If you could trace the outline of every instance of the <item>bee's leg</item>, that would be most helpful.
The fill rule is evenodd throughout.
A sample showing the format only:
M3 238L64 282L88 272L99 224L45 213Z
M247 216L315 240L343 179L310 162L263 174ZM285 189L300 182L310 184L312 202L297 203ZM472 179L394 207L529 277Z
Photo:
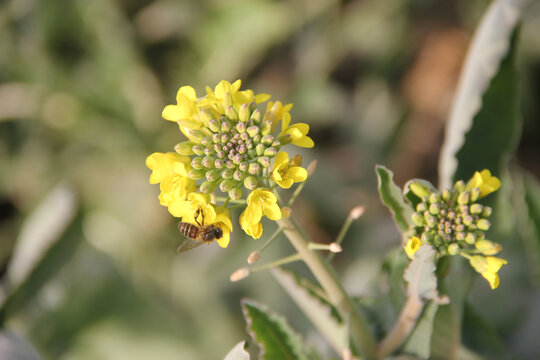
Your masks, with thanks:
M195 218L195 221L199 227L202 227L201 223L199 223L198 218L200 214L201 216L202 210L200 206L198 206L200 207L196 210L194 220ZM203 224L204 222L204 213L203 215Z

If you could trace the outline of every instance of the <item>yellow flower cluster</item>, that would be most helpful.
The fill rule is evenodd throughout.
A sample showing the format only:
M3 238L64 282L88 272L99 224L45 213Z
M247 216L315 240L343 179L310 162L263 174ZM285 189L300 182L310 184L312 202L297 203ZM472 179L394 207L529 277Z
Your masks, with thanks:
M178 91L175 104L167 105L161 113L164 119L178 123L180 131L188 138L175 146L175 152L154 153L147 157L146 164L152 171L150 184L160 184L160 204L167 207L170 213L184 222L202 227L215 226L222 230L223 236L216 240L222 248L228 245L233 227L228 207L229 203L245 203L246 207L240 216L240 227L249 235L256 239L262 235L261 218L265 216L272 220L281 219L281 211L275 193L277 187L288 189L295 183L304 182L307 178L307 171L301 167L302 159L298 154L291 159L282 148L289 144L307 148L315 146L313 140L308 136L309 125L302 123L291 123L291 104L283 105L280 101L268 102L265 110L258 109L258 105L267 102L271 96L267 94L256 94L251 90L240 90L241 80L231 83L222 80L214 89L207 87L205 96L199 98L192 86L183 86ZM244 190L250 191L247 197L243 198ZM280 131L276 130L281 122Z
M423 245L433 246L442 255L460 255L468 259L472 267L485 278L493 290L499 286L499 277L497 273L507 261L493 256L503 249L500 245L484 238L484 231L489 230L490 224L487 218L491 213L491 208L475 203L476 199L484 197L499 189L501 185L500 180L491 174L488 169L475 173L465 186L463 181L458 181L453 190L446 190L441 194L428 189L419 183L413 183L410 187L415 194L424 200L418 205L412 220L421 231L421 236L414 235L409 237L405 244L404 249L408 257L412 259L419 248Z

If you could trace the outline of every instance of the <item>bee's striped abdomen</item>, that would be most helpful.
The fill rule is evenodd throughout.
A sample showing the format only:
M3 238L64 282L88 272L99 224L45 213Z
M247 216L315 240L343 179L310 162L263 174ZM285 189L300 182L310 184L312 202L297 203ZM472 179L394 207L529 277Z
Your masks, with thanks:
M190 223L184 222L180 222L178 227L181 233L181 234L190 239L197 240L197 237L199 233L199 229L197 226Z

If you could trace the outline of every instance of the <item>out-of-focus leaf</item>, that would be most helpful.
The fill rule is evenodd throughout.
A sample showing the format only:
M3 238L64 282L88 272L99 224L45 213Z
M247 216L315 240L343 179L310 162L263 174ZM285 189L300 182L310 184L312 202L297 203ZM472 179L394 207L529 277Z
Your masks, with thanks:
M77 200L74 191L68 186L64 184L60 184L49 193L45 198L28 217L24 223L14 249L13 256L8 267L8 274L10 282L10 286L15 287L21 284L32 271L55 242L59 240L62 234L67 228L75 216Z
M473 309L471 305L466 302L464 307L463 322L463 345L481 354L485 357L492 358L503 358L505 353L505 349L503 344L496 331Z
M225 356L224 360L250 360L250 356L249 354L245 349L245 341L241 341Z
M389 254L385 259L382 270L388 274L388 280L390 299L397 314L405 302L406 301L405 288L405 284L403 276L405 270L409 264L409 260L405 255L404 251L401 248Z
M525 174L523 178L523 186L525 207L522 222L519 226L520 232L525 233L523 237L527 251L527 257L534 281L538 284L540 284L540 185L536 179L529 175Z
M428 359L430 355L430 341L432 334L435 315L439 306L436 302L430 301L425 307L421 315L418 319L415 327L411 334L405 343L402 352L410 355L414 355L424 359Z
M521 123L518 114L516 71L514 65L517 34L515 28L520 17L521 7L528 1L494 1L485 15L477 31L464 66L445 134L445 141L442 148L439 165L439 177L441 187L450 187L454 179L468 179L476 170L489 169L496 175L501 175L501 169L515 145Z
M415 296L420 299L427 300L444 301L439 298L437 290L437 278L435 275L436 266L435 265L435 251L431 246L423 245L417 251L414 255L413 259L404 272L404 279L408 282L407 293L408 296Z
M286 271L280 268L274 268L271 272L278 282L284 289L317 329L328 341L339 355L347 346L347 330L344 323L340 323L332 314L336 310L328 303L304 286L292 272Z
M288 324L283 316L271 311L265 306L249 299L242 299L243 314L247 324L247 329L253 339L257 344L260 350L259 357L265 360L275 360L298 359L307 360L303 345L300 338Z
M33 346L27 341L19 336L7 331L2 331L0 334L0 359L11 360L40 360L41 358Z
M378 187L380 196L383 203L389 208L393 215L398 228L402 232L407 231L411 223L411 217L413 210L404 200L401 190L393 181L393 172L381 165L376 165L376 172L378 180Z

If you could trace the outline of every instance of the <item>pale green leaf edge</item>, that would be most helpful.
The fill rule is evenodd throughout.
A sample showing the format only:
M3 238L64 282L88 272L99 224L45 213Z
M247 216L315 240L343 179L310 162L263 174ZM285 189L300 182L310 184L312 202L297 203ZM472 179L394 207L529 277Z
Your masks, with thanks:
M378 189L380 197L384 205L388 207L392 213L395 221L400 231L405 232L412 226L411 221L411 217L413 213L413 210L410 205L405 202L401 190L393 181L393 172L381 165L376 165L375 169L376 171L378 182Z
M250 360L250 356L248 352L245 349L246 342L245 341L241 341L233 347L225 357L224 360Z

